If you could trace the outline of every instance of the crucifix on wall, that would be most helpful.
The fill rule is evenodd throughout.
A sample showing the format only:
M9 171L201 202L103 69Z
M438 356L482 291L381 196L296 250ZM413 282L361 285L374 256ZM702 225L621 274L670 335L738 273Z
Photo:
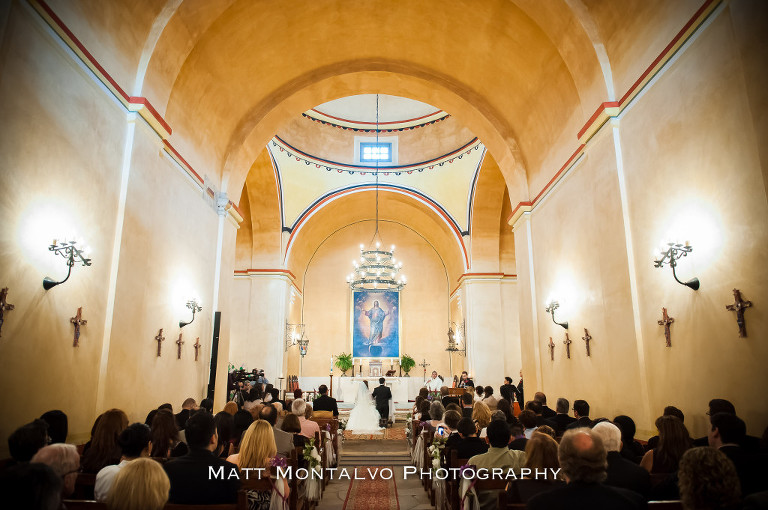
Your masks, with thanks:
M0 292L0 333L4 322L4 315L6 311L14 310L15 306L11 304L7 303L7 299L9 288L5 286Z
M554 351L555 345L553 341L552 337L550 337L548 346L550 350L551 361L554 361Z
M430 365L430 364L426 362L426 359L423 359L422 363L421 363L418 365L423 367L424 378L426 381L426 367Z
M588 328L584 328L585 334L585 336L581 338L585 341L586 347L586 353L588 357L591 355L589 342L590 342L592 338L587 329Z
M87 320L82 319L82 307L78 307L77 313L75 317L70 318L70 322L74 325L74 336L73 347L79 347L80 330L81 326L87 325Z
M198 336L194 345L193 343L193 346L195 350L195 361L198 361L199 351L202 345L199 341L199 337Z
M737 324L739 328L739 337L747 337L747 334L744 313L745 309L752 306L752 302L743 300L739 289L733 289L733 293L735 301L734 304L726 305L726 309L730 311L736 311L737 319Z
M671 335L670 326L675 320L674 318L669 316L666 308L664 306L662 309L662 319L657 321L658 325L664 326L664 333L666 341L666 347L671 347Z
M157 357L161 357L161 345L165 338L163 335L163 328L160 328L159 331L158 335L154 338L157 342Z
M181 353L182 345L185 343L182 338L182 333L180 333L179 336L178 340L176 341L177 347L178 345L177 352L177 359L181 359Z
M565 337L564 343L566 347L566 352L568 360L569 359L571 358L570 353L570 345L572 342L569 337L568 332L566 332Z

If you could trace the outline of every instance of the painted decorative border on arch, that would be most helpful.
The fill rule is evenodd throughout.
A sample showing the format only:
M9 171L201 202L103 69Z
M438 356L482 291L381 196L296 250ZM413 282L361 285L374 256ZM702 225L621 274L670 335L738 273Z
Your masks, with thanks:
M344 130L349 130L354 132L373 133L377 132L381 133L402 132L421 128L438 123L449 118L451 116L441 110L432 114L410 120L385 123L380 123L379 126L383 124L396 124L401 127L380 128L378 129L367 127L359 127L372 123L353 121L334 117L313 109L309 111L320 115L314 116L306 112L301 113L303 117L315 122L332 127ZM435 116L437 114L442 114L442 116L437 116L431 120L410 124L412 122L421 120ZM325 120L325 118L333 119L336 121Z

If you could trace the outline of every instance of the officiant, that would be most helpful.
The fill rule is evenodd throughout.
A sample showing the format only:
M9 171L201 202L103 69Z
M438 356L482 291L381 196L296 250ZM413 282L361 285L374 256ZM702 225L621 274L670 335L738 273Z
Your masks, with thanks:
M431 392L439 391L443 385L443 381L438 375L437 371L432 371L432 377L426 384L427 389Z

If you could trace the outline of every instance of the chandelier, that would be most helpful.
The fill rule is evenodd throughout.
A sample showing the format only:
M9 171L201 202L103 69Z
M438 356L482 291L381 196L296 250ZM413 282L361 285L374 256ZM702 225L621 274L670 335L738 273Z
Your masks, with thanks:
M354 271L348 275L346 279L352 290L390 290L399 291L406 285L406 277L398 274L403 265L402 261L397 261L394 256L395 245L391 245L389 250L382 248L382 242L379 230L379 158L375 160L376 167L375 172L376 214L374 234L367 248L364 244L360 244L360 253L359 260L353 260ZM376 98L376 148L379 149L379 97L377 93Z

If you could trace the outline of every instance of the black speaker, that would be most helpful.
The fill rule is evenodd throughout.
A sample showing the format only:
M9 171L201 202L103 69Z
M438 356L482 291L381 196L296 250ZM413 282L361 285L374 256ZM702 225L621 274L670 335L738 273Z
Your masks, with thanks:
M210 376L208 386L207 398L214 399L217 364L219 341L220 332L221 314L220 310L214 313L214 320L211 355L210 366Z

